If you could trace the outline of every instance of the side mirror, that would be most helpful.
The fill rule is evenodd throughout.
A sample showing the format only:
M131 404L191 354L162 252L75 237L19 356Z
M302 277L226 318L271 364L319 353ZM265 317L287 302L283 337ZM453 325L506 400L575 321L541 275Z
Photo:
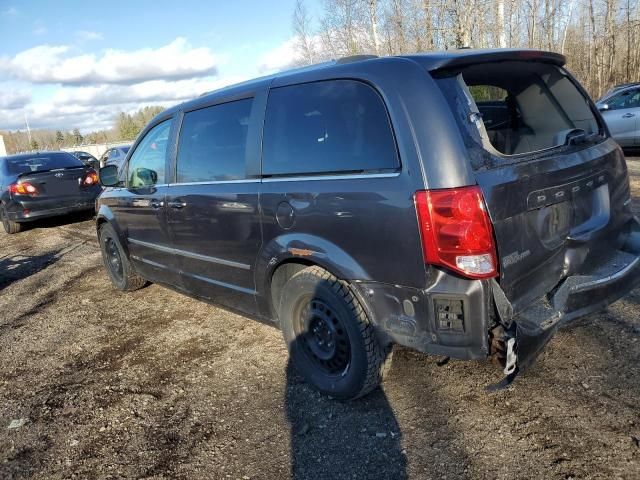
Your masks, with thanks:
M610 109L609 105L605 103L606 104L600 104L598 107L599 111L608 111Z
M135 169L131 177L132 178L130 186L137 187L151 187L157 184L158 175L156 171L142 167L140 167Z
M113 165L109 165L99 169L99 180L101 185L105 187L116 187L119 183L119 179L118 170L117 166Z

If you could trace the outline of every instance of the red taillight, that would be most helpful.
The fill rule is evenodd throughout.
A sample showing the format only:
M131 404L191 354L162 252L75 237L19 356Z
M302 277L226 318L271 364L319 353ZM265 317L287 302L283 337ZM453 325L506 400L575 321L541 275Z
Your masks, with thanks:
M8 188L9 193L17 195L24 195L35 196L39 193L36 187L30 183L26 182L20 182L9 185Z
M88 172L87 173L84 178L82 184L86 186L90 186L98 183L99 179L98 178L98 174L94 171L92 170Z
M459 188L419 191L415 193L415 203L419 222L425 263L444 266L470 278L489 278L497 275L497 260L492 225L486 210L481 190L477 185Z

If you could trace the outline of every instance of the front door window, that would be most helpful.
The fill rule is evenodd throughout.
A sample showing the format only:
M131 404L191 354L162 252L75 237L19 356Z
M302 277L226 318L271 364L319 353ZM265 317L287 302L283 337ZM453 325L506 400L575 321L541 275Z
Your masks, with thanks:
M128 167L127 182L128 188L144 188L166 183L165 176L165 164L167 148L170 133L171 121L167 119L150 130L139 144L131 156Z

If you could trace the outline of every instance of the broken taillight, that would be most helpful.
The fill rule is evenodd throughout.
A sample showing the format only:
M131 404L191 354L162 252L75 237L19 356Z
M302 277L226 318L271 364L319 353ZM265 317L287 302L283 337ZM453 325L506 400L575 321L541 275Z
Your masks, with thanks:
M11 184L7 187L10 194L35 196L39 194L37 187L28 182L20 182Z
M489 216L486 210L482 193L478 185L457 188L419 191L415 193L415 202L420 228L424 258L426 263L446 267L466 277L477 279L493 277L497 275L497 259L492 226Z

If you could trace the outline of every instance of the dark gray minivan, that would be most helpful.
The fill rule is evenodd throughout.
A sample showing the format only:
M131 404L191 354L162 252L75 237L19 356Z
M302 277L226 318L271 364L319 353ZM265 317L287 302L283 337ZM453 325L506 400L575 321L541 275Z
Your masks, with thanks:
M160 113L140 134L119 174L114 166L101 169L100 178L106 188L98 200L97 229L107 271L116 288L133 291L151 280L274 323L282 329L294 364L313 386L337 398L348 399L364 395L378 385L394 343L424 352L464 359L495 359L507 375L496 387L506 385L531 362L561 324L607 306L637 285L640 279L640 228L632 213L626 161L588 95L564 67L563 55L529 50L458 51L383 58L348 58L284 73L216 91Z

